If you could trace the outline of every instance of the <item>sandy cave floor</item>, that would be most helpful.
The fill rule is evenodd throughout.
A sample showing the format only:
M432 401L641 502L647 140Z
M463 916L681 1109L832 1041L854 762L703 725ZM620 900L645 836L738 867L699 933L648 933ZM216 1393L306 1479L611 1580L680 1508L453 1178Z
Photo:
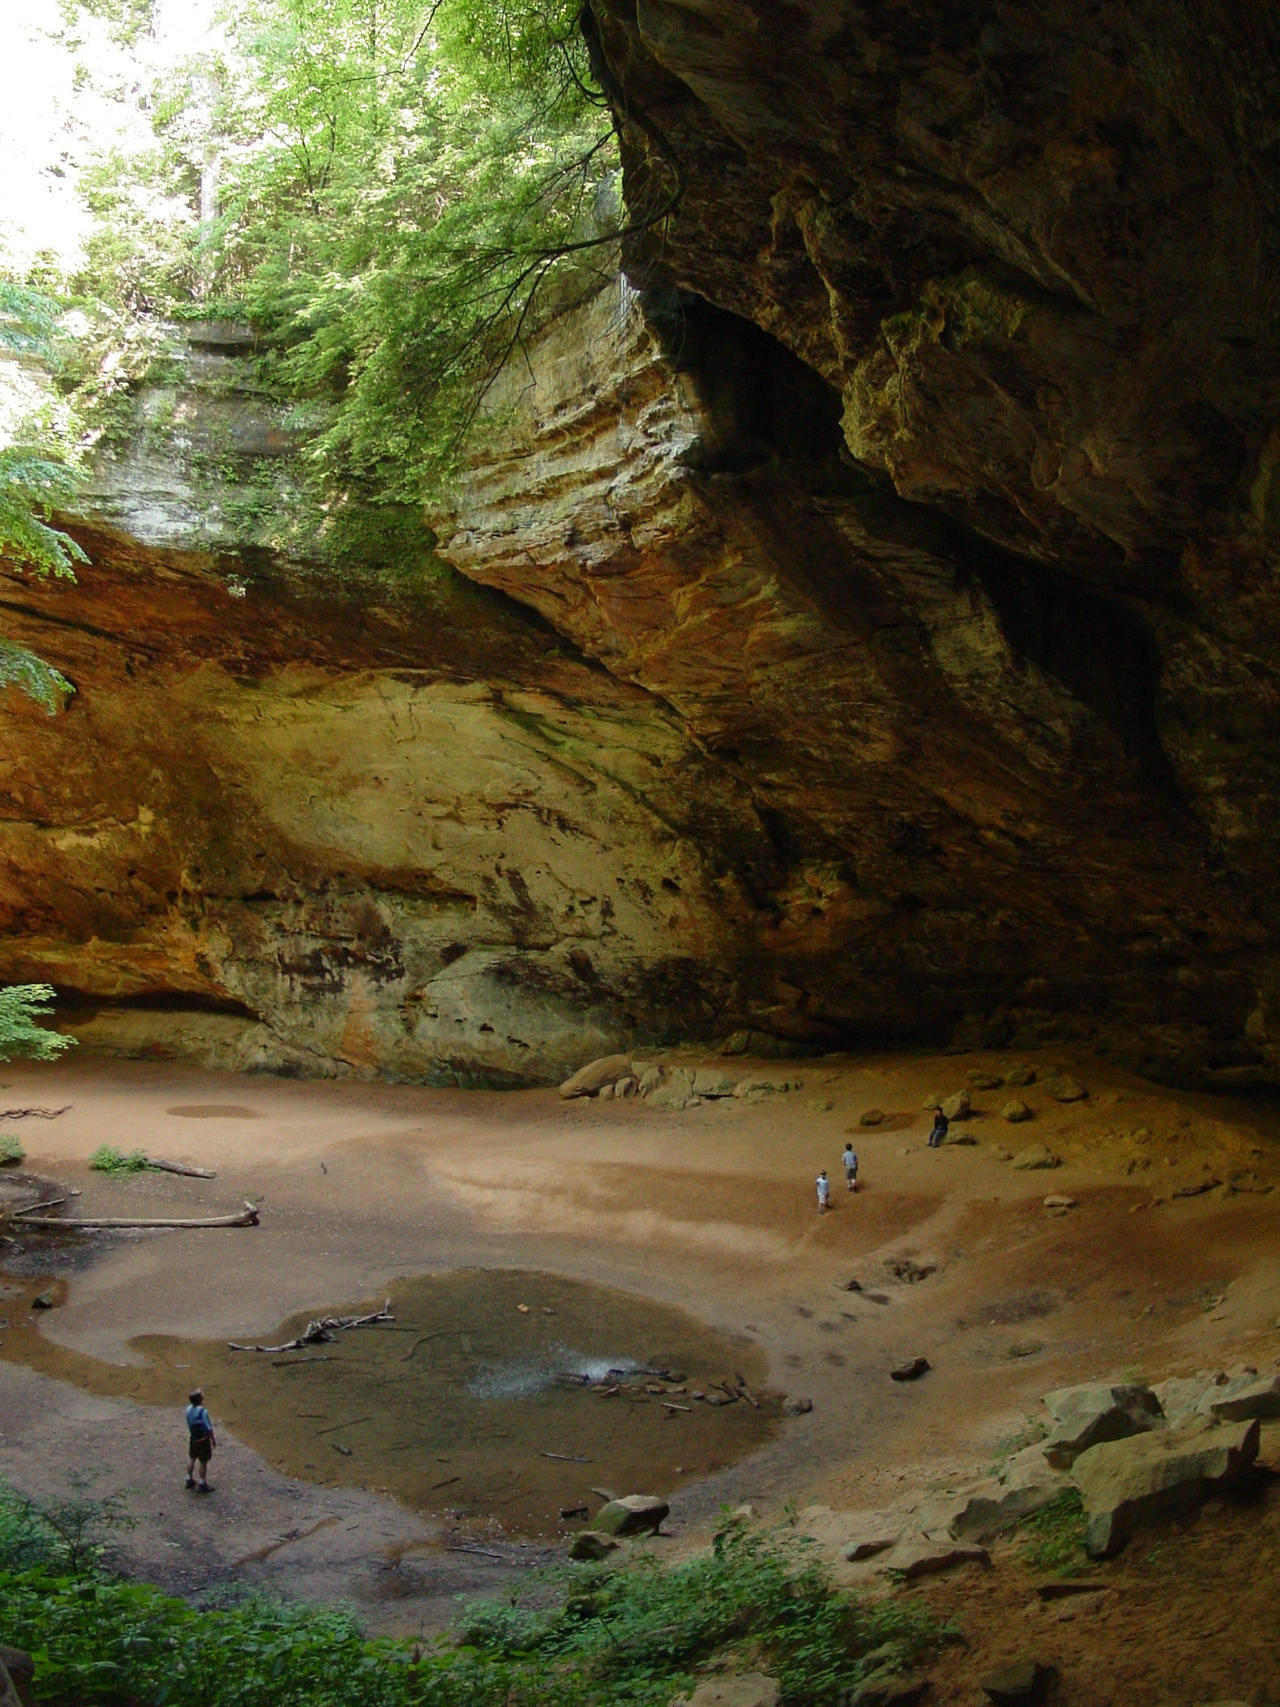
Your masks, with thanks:
M343 1460L306 1481L285 1475L222 1425L214 1497L196 1501L182 1489L181 1391L167 1410L57 1379L83 1356L128 1367L138 1334L257 1340L289 1315L378 1297L394 1278L473 1265L536 1270L616 1287L691 1313L751 1356L773 1388L814 1402L748 1458L674 1491L667 1555L702 1543L724 1505L750 1501L765 1522L789 1515L829 1551L908 1521L909 1510L985 1469L1024 1434L1045 1390L1085 1379L1169 1375L1280 1362L1280 1175L1280 1113L1267 1105L1167 1093L1089 1062L1054 1056L1090 1087L1086 1101L1058 1105L1036 1084L1020 1091L1036 1118L1012 1127L997 1115L1010 1091L975 1091L975 1117L951 1130L977 1141L927 1150L924 1097L959 1090L971 1068L999 1072L1030 1057L981 1054L742 1064L743 1071L798 1087L757 1102L717 1101L676 1114L633 1102L562 1101L554 1091L498 1094L213 1075L170 1063L72 1059L50 1066L6 1064L0 1107L71 1105L58 1119L17 1121L30 1173L80 1188L75 1214L215 1214L261 1198L258 1229L107 1234L77 1254L23 1240L0 1315L0 1475L33 1495L66 1493L69 1475L86 1474L96 1495L118 1491L138 1524L122 1541L129 1568L192 1596L232 1581L354 1605L368 1628L409 1634L441 1628L463 1596L509 1586L515 1570L560 1554L560 1545L490 1538L447 1514L407 1511ZM1279 1698L1280 1499L1266 1489L1249 1507L1225 1507L1109 1565L1109 1593L1050 1611L1034 1602L1033 1579L1011 1553L914 1590L962 1622L969 1642L938 1663L934 1700L969 1700L982 1668L1029 1648L1060 1665L1066 1700L1146 1702ZM216 1168L215 1181L92 1173L86 1158L101 1143ZM58 1274L60 1306L37 1319L45 1353L32 1355L22 1286ZM1051 1172L1018 1172L1000 1157L1042 1142L1063 1159ZM837 1164L848 1131L862 1158L862 1190L848 1197ZM933 1366L920 1382L893 1383L889 1368L919 1353ZM916 1285L895 1280L886 1264L903 1256L936 1270ZM833 1175L832 1212L817 1215L812 1180L821 1165ZM1263 1456L1280 1472L1280 1429L1267 1429ZM1045 1211L1050 1192L1076 1200L1067 1214ZM887 1116L877 1128L857 1125L873 1105Z

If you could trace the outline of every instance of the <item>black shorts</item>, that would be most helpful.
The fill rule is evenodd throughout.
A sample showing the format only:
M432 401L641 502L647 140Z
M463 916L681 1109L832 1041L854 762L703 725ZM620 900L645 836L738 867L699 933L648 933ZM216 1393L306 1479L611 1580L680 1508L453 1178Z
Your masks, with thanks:
M212 1439L208 1434L198 1435L191 1433L189 1437L190 1458L207 1465L210 1461L213 1445Z

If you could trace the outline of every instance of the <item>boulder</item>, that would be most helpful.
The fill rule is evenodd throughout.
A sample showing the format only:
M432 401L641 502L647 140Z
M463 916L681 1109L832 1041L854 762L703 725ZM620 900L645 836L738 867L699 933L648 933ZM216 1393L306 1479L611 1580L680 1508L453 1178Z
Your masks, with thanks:
M890 1373L893 1380L899 1382L903 1382L917 1379L930 1369L930 1365L926 1357L916 1356L893 1368Z
M1063 1214L1077 1207L1077 1200L1065 1194L1049 1194L1043 1200L1043 1207L1051 1214Z
M926 1695L930 1687L929 1679L920 1673L902 1673L890 1666L885 1666L867 1674L848 1696L849 1707L910 1707Z
M657 1065L650 1065L642 1067L637 1062L635 1070L638 1094L647 1098L663 1081L663 1069Z
M976 1544L960 1542L936 1542L921 1538L900 1544L887 1554L880 1570L900 1573L905 1581L916 1581L931 1575L939 1574L960 1565L974 1563L989 1565L990 1558L986 1548Z
M1068 1469L1080 1454L1099 1443L1124 1439L1164 1425L1159 1403L1151 1389L1136 1385L1090 1384L1051 1391L1043 1399L1055 1422L1041 1449L1045 1460L1056 1469Z
M810 1398L803 1396L787 1396L783 1402L783 1411L785 1415L796 1416L811 1413L814 1404Z
M571 1560L583 1562L598 1562L619 1549L619 1543L613 1537L597 1530L586 1530L578 1533L571 1540L567 1554Z
M747 1098L779 1093L788 1087L776 1082L756 1077L741 1079L734 1086L732 1094L736 1098Z
M1058 1168L1061 1164L1060 1159L1042 1144L1032 1146L1016 1154L1012 1161L1013 1168L1023 1170L1042 1170Z
M864 1111L859 1118L860 1125L869 1128L877 1126L882 1123L885 1117L883 1111L878 1108L871 1108Z
M942 1111L948 1120L962 1120L968 1118L971 1112L971 1098L968 1089L963 1089L957 1093L944 1099L941 1104Z
M669 1513L669 1503L656 1496L634 1494L607 1502L597 1515L594 1528L608 1536L626 1537L646 1533L657 1533Z
M1223 1422L1255 1419L1269 1420L1280 1417L1280 1375L1260 1376L1252 1374L1239 1377L1220 1387L1210 1387L1197 1407Z
M1032 1110L1021 1098L1013 1098L1004 1103L1000 1111L1002 1118L1011 1123L1021 1123L1031 1119L1034 1115Z
M847 1562L858 1563L884 1552L896 1545L899 1537L895 1536L877 1537L848 1544L842 1550L841 1557Z
M718 1069L703 1068L694 1071L691 1088L692 1095L705 1098L727 1098L734 1094L737 1079Z
M660 1083L648 1093L648 1100L653 1108L681 1109L687 1107L694 1094L693 1090L695 1075L693 1070L685 1067L675 1067L666 1070Z
M1080 1100L1088 1096L1088 1092L1086 1087L1070 1075L1065 1073L1055 1073L1044 1081L1044 1088L1054 1100L1065 1103Z
M967 1077L969 1084L973 1089L982 1091L993 1090L1001 1087L1004 1082L1003 1076L987 1071L975 1069L968 1071Z
M1033 1707L1045 1697L1054 1674L1053 1669L1031 1658L1022 1657L980 1679L980 1687L995 1707Z
M689 1696L677 1697L677 1704L684 1703L686 1707L776 1707L780 1697L780 1686L776 1679L757 1671L702 1678Z
M738 1056L746 1054L749 1046L749 1033L745 1031L738 1031L733 1033L724 1040L719 1047L719 1054L726 1056Z
M580 1069L560 1085L559 1093L562 1098L569 1099L577 1097L598 1095L604 1087L630 1075L632 1070L631 1057L623 1054L615 1054L596 1059Z
M1221 1394L1221 1387L1213 1385L1206 1375L1191 1377L1175 1377L1153 1384L1152 1390L1167 1420L1173 1422L1194 1413L1207 1414L1208 1402Z
M1010 1087L1024 1087L1035 1083L1037 1078L1036 1069L1029 1064L1022 1064L1009 1069L1004 1076L1004 1083Z
M1092 1557L1108 1557L1119 1551L1135 1528L1154 1517L1189 1510L1242 1480L1258 1456L1260 1430L1258 1420L1225 1424L1203 1419L1178 1429L1164 1429L1121 1440L1107 1441L1088 1449L1075 1460L1071 1474L1082 1494L1087 1522L1084 1547Z
M1037 1479L1028 1478L1006 1484L993 1482L969 1494L950 1522L949 1532L954 1539L979 1543L992 1540L1008 1526L1036 1513L1061 1496L1064 1488L1061 1480L1043 1472Z

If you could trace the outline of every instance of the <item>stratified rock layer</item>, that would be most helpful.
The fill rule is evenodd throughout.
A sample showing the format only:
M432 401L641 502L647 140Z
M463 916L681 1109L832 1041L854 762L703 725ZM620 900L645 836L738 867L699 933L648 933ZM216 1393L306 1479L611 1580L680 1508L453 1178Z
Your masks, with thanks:
M818 1048L893 1037L1027 1046L1065 1032L1161 1075L1209 1085L1280 1078L1280 952L1272 895L1280 875L1277 250L1280 22L1214 4L995 4L593 0L588 16L598 71L622 118L627 205L642 216L679 188L672 216L624 240L625 281L549 323L503 385L439 528L441 552L485 592L437 579L431 597L300 580L281 564L299 530L275 535L244 493L288 498L288 436L235 392L220 352L217 406L195 383L151 404L146 449L103 471L92 569L72 591L4 581L0 625L66 670L79 691L62 717L4 706L0 979L47 977L97 1010L90 1035L299 1070L546 1079L650 1037L751 1031ZM210 451L230 438L235 488L205 505L189 459L169 478L157 417Z

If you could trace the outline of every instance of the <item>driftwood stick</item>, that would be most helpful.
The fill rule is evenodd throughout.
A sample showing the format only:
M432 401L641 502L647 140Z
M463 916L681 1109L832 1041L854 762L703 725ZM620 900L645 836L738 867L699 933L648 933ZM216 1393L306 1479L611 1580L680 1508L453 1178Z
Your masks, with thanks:
M543 1451L540 1455L547 1459L578 1464L586 1464L593 1461L589 1458L580 1456L566 1455L548 1451Z
M39 1117L49 1119L55 1118L73 1106L69 1104L57 1109L51 1109L40 1107L26 1107L16 1108L0 1111L0 1120L13 1120L31 1117Z
M743 1376L735 1371L735 1379L740 1393L754 1409L759 1409L759 1405L748 1386Z
M6 1212L11 1215L23 1215L34 1214L47 1209L58 1207L69 1201L69 1194L57 1197L39 1201L28 1205L22 1209Z
M311 1320L302 1334L287 1342L271 1346L226 1342L230 1350L275 1354L302 1349L311 1344L330 1343L338 1332L353 1328L393 1321L389 1296L381 1310L357 1317L328 1317Z
M186 1176L211 1179L217 1177L214 1170L201 1168L154 1158L146 1157L145 1162L148 1169Z
M669 1401L664 1401L664 1408L669 1412L678 1412L691 1413L691 1406L676 1404Z
M409 1361L422 1345L439 1338L455 1336L474 1331L471 1327L460 1327L460 1328L437 1330L419 1336L403 1357L402 1361Z
M83 1230L144 1228L182 1229L220 1228L258 1226L259 1214L257 1207L246 1203L244 1210L232 1215L204 1218L114 1218L110 1217L74 1218L49 1217L17 1211L12 1218L27 1226L52 1230Z
M473 1546L459 1545L447 1545L443 1550L453 1553L462 1553L475 1555L497 1560L504 1563L513 1563L516 1561L509 1561L505 1555L492 1551Z
M327 1426L317 1431L317 1436L332 1433L347 1427L357 1426L372 1420L370 1414Z

